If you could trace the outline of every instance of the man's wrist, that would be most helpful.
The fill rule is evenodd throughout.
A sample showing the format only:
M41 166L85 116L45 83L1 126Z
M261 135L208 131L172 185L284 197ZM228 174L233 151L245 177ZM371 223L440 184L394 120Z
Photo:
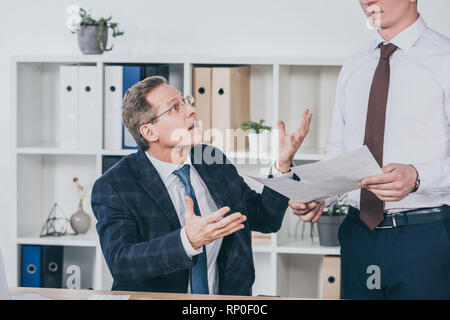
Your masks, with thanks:
M420 185L420 177L416 168L412 165L409 165L414 169L415 173L415 180L413 188L411 191L411 193L414 193L419 189Z
M192 245L192 244L188 238L186 232L186 227L182 227L180 231L180 235L183 247L188 257L191 258L196 255L200 254L202 251L202 247L198 248L200 249L195 249Z
M284 174L285 173L289 172L290 170L291 165L292 161L290 161L287 163L281 162L278 160L276 160L275 165L276 169L280 172Z

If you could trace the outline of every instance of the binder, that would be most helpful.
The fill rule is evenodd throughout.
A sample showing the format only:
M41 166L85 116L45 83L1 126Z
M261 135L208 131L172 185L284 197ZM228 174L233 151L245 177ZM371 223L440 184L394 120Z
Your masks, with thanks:
M143 73L142 78L144 79L150 77L159 75L158 66L159 65L153 64L149 65L145 65L142 70L143 70Z
M102 174L103 174L112 167L124 157L122 156L103 156L102 161Z
M143 68L143 79L153 76L160 76L164 77L169 83L169 65L167 64L148 64L150 65L145 65Z
M211 143L212 114L212 68L206 67L195 67L193 73L193 94L195 102L194 104L196 108L197 116L201 124L203 135L203 143Z
M21 268L21 287L40 287L41 283L41 246L22 245L22 254L21 261L22 259Z
M341 266L340 257L336 256L324 256L322 259L322 273L321 277L322 289L322 298L327 299L340 299L341 279Z
M62 288L63 262L63 251L64 247L60 246L42 246L41 277L41 286L45 288Z
M123 66L105 66L104 95L104 146L105 149L117 150L122 149L122 108L123 86Z
M181 92L183 93L184 91L184 65L182 64L172 64L168 65L168 81L169 85L175 88Z
M78 145L78 66L60 66L60 138L60 146L63 148L76 148Z
M125 95L128 89L132 87L133 85L141 80L142 70L142 66L135 66L127 65L123 67L123 95ZM137 149L138 147L133 137L126 127L122 124L122 149Z
M78 145L79 149L96 149L98 146L99 138L97 133L100 120L98 117L99 113L97 109L97 66L79 66L78 71Z
M244 132L240 131L227 132L227 129L239 129L241 123L250 119L250 99L249 95L250 91L250 71L248 66L241 66L239 67L217 67L212 69L212 127L221 133L221 137L213 136L213 145L223 149L225 151L233 151L245 149L247 144ZM234 136L238 136L237 143L234 143Z

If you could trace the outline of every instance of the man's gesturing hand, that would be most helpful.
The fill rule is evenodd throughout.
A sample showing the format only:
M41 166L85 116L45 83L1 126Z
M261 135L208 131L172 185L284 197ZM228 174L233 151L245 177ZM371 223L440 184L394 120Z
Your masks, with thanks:
M222 217L231 209L228 207L223 207L210 215L205 217L197 216L194 212L194 204L192 199L188 196L186 196L186 208L185 217L186 235L193 248L197 250L203 246L218 239L233 233L244 228L243 222L246 220L246 216L238 212L232 214L218 221Z
M312 115L308 109L304 111L300 125L296 130L296 131L290 134L286 133L285 125L283 121L278 121L279 135L279 155L277 161L277 168L280 172L284 173L289 172L292 161L296 153L300 147L308 133L309 132Z

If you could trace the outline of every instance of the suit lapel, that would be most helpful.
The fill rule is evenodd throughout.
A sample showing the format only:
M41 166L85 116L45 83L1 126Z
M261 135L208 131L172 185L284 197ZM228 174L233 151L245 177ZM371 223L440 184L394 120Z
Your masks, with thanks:
M165 186L158 173L146 155L145 152L140 149L137 154L136 159L137 163L134 170L142 187L155 202L164 213L174 228L177 229L181 227L178 216Z

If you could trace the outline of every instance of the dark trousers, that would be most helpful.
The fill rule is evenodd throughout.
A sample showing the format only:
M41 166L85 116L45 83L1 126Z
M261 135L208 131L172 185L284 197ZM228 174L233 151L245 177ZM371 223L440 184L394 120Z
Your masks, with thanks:
M341 247L342 279L342 299L450 299L450 219L434 223L415 225L409 225L392 229L377 229L371 232L358 218L346 216L339 230L339 239Z

